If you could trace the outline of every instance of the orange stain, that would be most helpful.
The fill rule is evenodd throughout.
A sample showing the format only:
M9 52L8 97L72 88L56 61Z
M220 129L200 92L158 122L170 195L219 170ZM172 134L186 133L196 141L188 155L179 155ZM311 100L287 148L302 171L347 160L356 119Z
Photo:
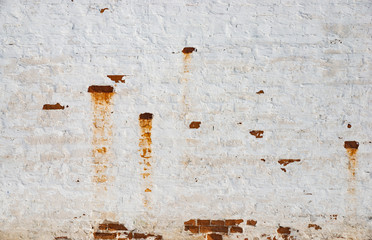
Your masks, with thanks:
M88 88L88 90L91 94L92 101L93 105L93 138L92 143L94 148L92 153L93 157L93 161L95 165L95 174L93 177L93 181L97 183L103 183L107 182L108 178L105 174L107 170L107 164L109 161L108 153L110 149L112 142L112 124L111 120L112 108L112 98L114 94L113 87L111 86L103 86L93 85Z
M355 189L356 171L358 162L357 159L356 155L357 155L359 144L357 141L345 141L344 144L344 148L345 148L348 155L349 160L348 165L348 169L351 176L350 183L350 185L348 189L348 192L353 193L355 193Z

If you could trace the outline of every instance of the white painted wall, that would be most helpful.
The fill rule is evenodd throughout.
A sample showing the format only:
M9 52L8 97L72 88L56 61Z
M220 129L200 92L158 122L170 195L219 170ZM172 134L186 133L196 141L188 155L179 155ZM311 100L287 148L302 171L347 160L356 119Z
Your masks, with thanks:
M63 236L73 239L92 239L94 230L105 220L121 222L129 229L162 235L165 240L204 239L202 235L191 235L183 230L184 221L191 219L256 219L257 227L242 225L244 233L228 236L223 239L265 239L269 236L277 236L277 226L290 227L296 239L372 239L372 97L371 93L372 5L370 0L337 0L333 1L305 0L259 1L181 0L122 0L1 0L0 5L1 41L0 60L0 239L52 239ZM92 180L96 169L93 156L94 112L91 94L87 92L89 85L112 85L116 89L111 101L112 114L105 117L110 130L106 168L107 182L97 183ZM151 175L143 180L139 141L141 134L138 116L146 112L153 113ZM344 141L356 141L360 143L355 158L355 178L351 172ZM42 110L44 104L58 103L67 107L63 110ZM106 75L126 75L124 83L114 83ZM284 167L277 162L281 159L301 159ZM186 56L181 52L184 47L194 47L198 50ZM264 130L263 138L257 138L249 133L253 130ZM189 129L191 121L201 121L200 129ZM144 193L145 184L152 184L151 193ZM308 228L308 224L317 224L323 229ZM255 94L262 89L265 94Z

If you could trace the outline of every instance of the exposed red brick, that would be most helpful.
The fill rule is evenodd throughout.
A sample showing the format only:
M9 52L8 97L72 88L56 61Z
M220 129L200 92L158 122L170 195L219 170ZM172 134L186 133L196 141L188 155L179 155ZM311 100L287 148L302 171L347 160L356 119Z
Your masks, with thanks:
M106 85L107 86L91 85L93 86L89 86L88 91L88 92L95 93L110 93L114 92L114 88L112 86Z
M144 120L149 120L153 119L153 114L151 113L142 113L141 115L140 113L139 119Z
M192 219L183 223L185 224L183 225L194 226L196 225L196 220L195 219Z
M117 235L117 233L103 233L95 232L94 234L94 238L97 239L115 239Z
M98 228L100 229L98 230L107 230L108 229L108 225L106 224L100 224Z
M243 231L244 230L240 227L232 226L230 229L230 233L242 233Z
M360 144L356 141L345 141L344 143L344 147L347 148L354 149L358 149L359 145Z
M229 220L225 220L225 225L227 226L231 226L238 225L243 222L243 219L227 219Z
M197 225L201 225L206 226L210 225L210 220L204 220L198 219L197 221Z
M200 233L228 233L228 227L224 226L201 226L200 229Z
M199 233L199 226L185 226L185 231L190 231L190 232L195 234Z
M263 138L263 135L264 131L260 130L254 130L249 132L251 133L249 134L253 135L257 138Z
M300 159L281 159L277 162L280 164L284 166L285 166L291 163L296 162L300 162Z
M218 234L208 234L207 236L207 240L222 240L222 235Z
M225 221L223 220L211 220L211 225L220 226L224 226L225 225Z
M308 228L314 228L316 230L321 230L322 228L318 225L314 224L310 224L309 223Z
M108 8L102 8L104 9L100 9L100 13L102 13L106 10L108 10Z
M256 220L247 220L247 225L254 226L256 226L257 222Z
M44 104L42 109L45 110L64 110L65 108L65 106L63 106L58 103L54 104Z
M201 122L199 121L194 121L190 123L189 127L193 129L198 129L200 126Z
M113 223L109 223L108 226L108 230L112 231L113 230L127 230L127 229L123 224Z
M197 51L196 48L192 47L186 47L181 51L185 54L189 54L193 52L194 50L196 52Z
M277 230L278 233L284 235L290 235L291 232L289 227L284 227L280 226Z
M125 83L125 80L121 79L126 75L107 75L108 79L109 78L116 83L122 82L120 83Z

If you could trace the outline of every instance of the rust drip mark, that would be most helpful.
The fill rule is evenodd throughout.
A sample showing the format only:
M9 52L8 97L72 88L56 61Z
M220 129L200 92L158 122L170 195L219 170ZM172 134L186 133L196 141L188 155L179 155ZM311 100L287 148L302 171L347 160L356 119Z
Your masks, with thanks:
M247 220L247 225L254 226L255 227L257 223L257 221L255 220Z
M348 123L347 128L351 128L352 126L353 125L349 124Z
M193 129L197 129L200 128L201 122L199 121L194 121L190 123L189 128Z
M308 228L314 228L316 230L321 230L322 229L319 225L313 224L308 224Z
M261 90L257 92L255 93L257 94L264 94L264 92L265 91Z
M355 193L355 185L354 187L355 182L357 165L357 157L356 157L359 145L359 142L355 141L345 141L344 144L344 148L346 149L349 159L348 168L351 175L350 185L348 191L351 193Z
M105 10L110 10L107 8L102 8L104 9L100 9L100 13L104 13Z
M191 53L195 51L196 53L197 51L197 49L193 47L185 47L182 51L182 52L184 55L184 73L188 73L189 71L189 66L191 59Z
M300 162L300 159L281 159L277 162L280 164L284 166L286 166L291 163L296 162Z
M256 137L257 138L263 138L263 135L264 131L260 130L252 130L254 131L250 131L250 134Z
M124 83L125 83L125 80L122 78L127 75L107 75L108 79L109 78L116 83L121 83L119 82Z
M95 169L95 173L93 177L93 181L97 183L104 183L108 181L108 177L106 173L109 160L110 149L112 142L112 124L111 120L112 106L112 98L114 94L114 90L112 86L103 86L93 85L88 88L88 92L90 92L93 104L93 141L92 143L94 148L93 151L93 156Z
M64 110L65 108L65 106L63 106L58 103L54 104L44 104L42 109L45 110ZM68 107L67 105L66 107Z
M136 239L140 240L141 239L162 240L164 238L160 235L151 234L145 233L139 233L133 230L128 230L124 225L117 222L112 222L104 221L104 223L103 223L98 226L98 230L93 233L95 239L114 239L123 240Z
M153 114L151 113L143 113L139 115L139 123L141 130L141 135L139 143L140 151L140 155L142 159L140 162L141 165L144 165L143 171L141 174L143 178L145 181L145 188L144 192L149 194L152 190L151 191L152 185L151 180L150 178L152 170L151 168L152 164L151 159L152 155L151 154L152 152L151 147L152 141L151 136L152 124ZM143 202L144 201L144 206L148 206L149 200L149 196L145 194Z

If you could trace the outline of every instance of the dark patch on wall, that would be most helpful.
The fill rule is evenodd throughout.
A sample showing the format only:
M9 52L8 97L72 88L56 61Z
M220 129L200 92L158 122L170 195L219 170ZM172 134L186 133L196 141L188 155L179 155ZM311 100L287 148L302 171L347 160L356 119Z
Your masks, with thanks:
M149 120L153 119L153 114L151 113L142 113L141 115L140 113L139 119L142 120Z
M265 162L266 160L265 159L261 159L261 161Z
M277 233L279 233L284 240L293 239L290 235L291 233L291 231L289 227L285 227L279 226L278 230L277 228Z
M254 226L256 226L257 222L256 220L247 220L247 225Z
M189 54L195 51L196 53L197 51L197 49L193 47L185 47L182 51L182 53L187 54Z
M281 168L282 171L285 172L286 172L286 169L285 168Z
M344 144L344 148L349 149L358 149L359 145L360 144L356 141L345 141Z
M300 162L300 159L281 159L277 162L280 164L284 166L285 166L291 163L296 162Z
M257 94L264 94L264 92L265 91L261 90L257 92L255 93Z
M352 126L353 125L349 124L348 123L347 128L351 128Z
M201 122L199 121L194 121L190 123L189 128L196 129L200 128Z
M55 237L55 240L72 240L66 236L62 236L60 237Z
M42 109L45 110L64 110L65 108L65 106L63 106L58 103L54 104L44 104Z
M322 229L319 225L313 224L308 224L308 228L314 228L316 230L321 230Z
M104 9L100 9L100 13L104 13L105 10L110 10L107 8L102 8Z
M128 230L124 225L117 222L109 222L105 221L105 222L101 224L98 226L98 230L93 234L95 239L116 239L120 240L135 239L150 239L161 240L163 239L161 235L150 234L146 233L139 233L134 230Z
M253 130L249 132L251 133L250 134L256 137L257 138L263 138L263 135L264 131L260 130Z
M120 83L125 83L125 80L122 78L127 75L107 75L108 79L109 78L116 83L122 82Z
M112 93L114 92L114 88L113 87L108 85L104 86L100 85L91 85L93 86L89 86L88 91L88 92L93 93Z

